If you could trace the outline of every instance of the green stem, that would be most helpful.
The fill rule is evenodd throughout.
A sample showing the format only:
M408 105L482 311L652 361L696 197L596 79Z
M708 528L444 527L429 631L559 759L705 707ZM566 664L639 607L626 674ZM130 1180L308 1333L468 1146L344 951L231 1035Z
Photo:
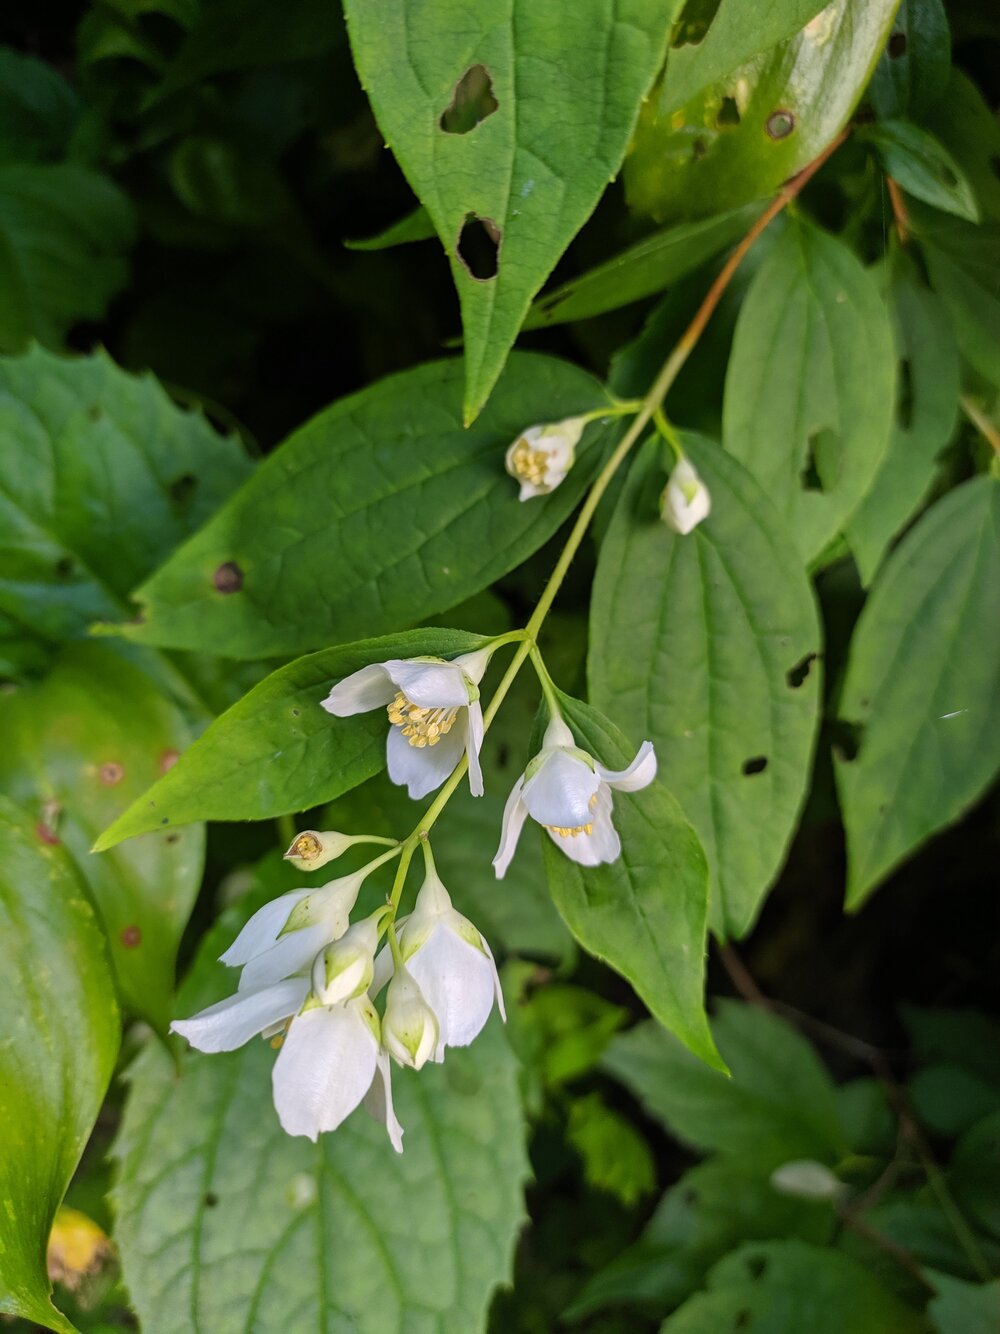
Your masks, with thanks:
M554 683L544 663L542 656L537 647L533 646L530 651L530 658L543 692L550 716L555 718L562 717Z
M671 447L678 462L684 459L685 455L677 434L664 413L659 406L653 413L654 424L661 435Z

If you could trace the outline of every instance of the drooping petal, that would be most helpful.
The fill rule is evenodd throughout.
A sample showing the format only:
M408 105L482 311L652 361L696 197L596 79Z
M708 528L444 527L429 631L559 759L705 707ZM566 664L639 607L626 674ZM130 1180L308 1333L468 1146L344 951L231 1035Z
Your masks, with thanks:
M232 1051L243 1045L253 1037L297 1014L305 1000L309 990L308 978L295 978L251 991L239 992L185 1020L176 1020L171 1025L171 1030L180 1034L194 1047L204 1052Z
M312 1009L295 1017L273 1068L272 1081L274 1104L282 1127L288 1134L305 1136L315 1141L320 1133L335 1130L361 1102L371 1086L377 1067L378 1041L356 1008L356 1001L345 1005Z
M591 832L562 836L547 830L553 842L568 857L582 866L593 866L617 860L621 850L621 843L612 821L612 799L610 787L602 783L599 789L597 800L590 816Z
M277 940L292 910L300 900L312 892L306 889L292 891L272 900L261 908L249 919L228 949L220 957L220 961L229 966L238 966L246 963L255 955L271 947Z
M469 705L465 712L465 744L468 757L468 774L470 791L473 796L482 796L484 792L484 785L480 759L480 751L484 736L484 724L480 702L477 699Z
M388 672L388 664L371 664L355 672L333 686L325 700L320 703L326 711L338 717L346 717L386 706L393 698L396 692Z
M377 1055L375 1076L363 1102L366 1111L377 1121L385 1125L392 1146L397 1153L403 1153L403 1128L396 1117L394 1111L391 1086L391 1065L389 1055L385 1048L380 1048Z
M500 842L492 863L497 879L502 879L513 857L528 811L521 798L524 779L523 775L517 779L510 792L504 809Z
M464 720L459 718L449 733L442 736L435 746L413 747L398 728L390 728L387 738L387 765L390 778L397 785L406 786L410 797L416 801L438 788L450 775L460 760L465 748L465 733Z
M496 1003L502 1019L505 1024L507 1020L505 1004L501 983L495 960L489 945L485 938L481 936L481 942L491 964L493 977Z
M653 745L649 740L643 742L631 764L623 771L611 771L598 764L597 771L601 779L615 789L626 792L639 791L654 780L657 770L657 761Z
M575 753L561 749L543 751L538 768L525 782L522 792L522 799L533 819L546 826L575 827L590 823L592 816L591 801L602 782L594 769Z
M469 695L465 675L458 665L444 661L409 659L387 661L384 666L395 685L412 703L422 707L465 707L469 702Z
M435 927L426 943L407 960L407 967L437 1019L439 1044L443 1046L467 1046L481 1032L493 1007L495 995L492 961L484 952L465 942L442 922Z
M256 989L290 977L294 974L309 972L316 956L331 939L328 928L322 923L283 935L271 948L253 957L244 967L241 973L238 988L240 992Z

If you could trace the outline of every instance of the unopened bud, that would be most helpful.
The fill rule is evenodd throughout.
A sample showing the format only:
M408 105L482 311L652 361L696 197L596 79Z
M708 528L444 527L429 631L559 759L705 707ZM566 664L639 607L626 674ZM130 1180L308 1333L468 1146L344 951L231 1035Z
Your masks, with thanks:
M661 495L660 502L661 518L668 526L681 535L688 534L709 515L711 506L710 496L707 488L689 459L682 457L676 464Z
M327 1006L345 1002L366 992L372 980L374 971L374 956L378 941L377 921L371 917L350 926L341 938L327 946L317 957L313 965L312 978L313 991L322 1003Z
M772 1187L779 1193L803 1199L819 1201L836 1199L844 1192L845 1186L832 1171L820 1162L813 1160L793 1160L783 1164L772 1172L770 1180Z
M405 968L398 968L389 985L382 1025L382 1039L385 1046L398 1062L418 1070L434 1055L438 1042L439 1030L437 1020L416 982Z
M309 871L315 870L338 858L357 840L340 832L307 830L297 835L284 855L284 860L290 861L297 869Z

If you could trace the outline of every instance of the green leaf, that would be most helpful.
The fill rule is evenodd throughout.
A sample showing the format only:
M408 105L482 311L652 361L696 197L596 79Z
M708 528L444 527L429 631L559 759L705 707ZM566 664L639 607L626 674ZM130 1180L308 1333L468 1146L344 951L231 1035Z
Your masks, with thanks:
M940 210L974 223L979 221L979 209L975 195L960 166L938 139L925 130L904 120L885 120L864 130L864 138L878 149L885 170L906 192Z
M65 359L35 348L22 358L0 358L0 610L33 636L52 643L82 634L96 618L121 619L129 590L212 512L250 467L236 439L220 439L200 414L176 408L152 376L127 376L102 352L86 358Z
M663 1323L662 1334L715 1334L747 1324L758 1334L783 1334L806 1330L814 1334L923 1334L927 1327L921 1314L903 1304L859 1263L840 1253L793 1240L744 1245L722 1260L709 1275L709 1291L693 1297Z
M66 852L39 835L36 821L0 796L0 1010L4 1015L4 1039L0 1046L0 1119L5 1147L0 1155L0 1213L4 1219L0 1257L0 1312L20 1316L54 1330L72 1332L73 1326L50 1305L45 1253L51 1223L97 1117L117 1057L120 1025L103 935L96 914Z
M655 1163L649 1146L630 1121L606 1105L600 1094L593 1093L571 1102L567 1122L566 1139L582 1160L585 1180L589 1187L615 1195L628 1209L652 1191L656 1183Z
M603 1061L604 1068L631 1089L651 1115L662 1121L676 1137L704 1151L715 1150L764 1172L796 1159L813 1159L834 1165L848 1148L839 1116L834 1085L810 1046L786 1023L761 1008L733 1002L719 1002L713 1033L718 1049L732 1073L731 1079L695 1060L676 1040L648 1021L613 1039Z
M0 163L19 162L53 162L64 156L80 112L78 99L68 83L51 65L40 59L6 48L0 48Z
M826 149L847 122L869 78L890 27L899 0L832 0L801 32L705 87L681 107L662 115L653 97L644 105L623 174L629 206L660 221L711 216L771 193ZM755 28L758 6L754 9L755 24L741 23L745 31ZM731 0L734 16L744 7Z
M67 650L41 685L22 687L0 699L0 729L6 741L0 753L0 786L64 843L89 885L107 932L112 961L124 1006L165 1033L168 1024L177 947L200 884L204 854L204 832L201 827L150 835L102 857L92 857L89 850L99 832L174 763L191 738L177 710L145 674L106 647L86 643Z
M126 810L97 840L94 851L103 851L134 835L202 820L257 820L314 807L352 789L384 767L388 724L384 709L346 718L333 718L320 705L333 684L368 664L395 658L455 655L477 649L487 642L480 636L433 627L329 649L301 658L274 672L216 720L168 772Z
M526 427L598 408L608 400L594 378L567 363L535 354L514 356L486 411L469 430L461 424L461 365L457 360L427 364L394 376L329 407L297 431L263 462L242 490L135 594L144 610L142 624L127 628L128 637L160 646L208 649L233 657L291 654L364 635L387 633L455 605L494 582L547 541L575 507L594 474L610 434L620 427L589 426L567 479L550 496L522 504L504 465L504 451Z
M920 212L910 216L926 260L932 286L944 303L951 317L960 351L975 370L994 385L1000 385L1000 225L978 227Z
M235 1334L250 1329L343 1329L372 1334L423 1328L454 1334L483 1328L492 1290L509 1277L514 1246L524 1217L521 1183L528 1174L516 1063L496 1018L469 1049L449 1051L445 1065L392 1073L395 1109L405 1129L405 1154L397 1159L380 1128L360 1108L343 1127L314 1144L283 1134L271 1105L270 1072L275 1055L264 1041L227 1055L183 1054L180 1077L159 1044L149 1044L131 1071L131 1089L117 1146L116 1231L126 1282L143 1327L164 1334L199 1330ZM246 910L225 917L204 940L197 965L177 1003L184 1014L231 991L234 976L215 962Z
M901 0L886 47L874 71L868 93L877 115L884 120L907 115L921 119L933 106L936 123L951 70L951 40L947 17L942 0Z
M937 1334L994 1334L1000 1319L1000 1280L980 1285L964 1282L945 1273L935 1272L930 1276L937 1294L931 1301L928 1310Z
M134 240L135 225L131 203L108 179L77 165L0 164L0 352L22 351L33 337L52 347L61 346L71 326L78 321L103 319L108 303L126 282L127 272L126 254Z
M753 58L795 35L824 7L822 0L766 0L749 14L741 0L720 0L707 32L702 34L699 27L692 31L687 12L703 8L694 0L690 0L675 24L658 106L659 115L666 115L684 105L707 86L727 76Z
M958 818L990 783L1000 764L1000 621L996 596L1000 583L1000 483L981 476L952 491L930 509L890 557L877 580L854 633L839 713L842 720L858 731L858 749L853 758L838 756L836 774L848 845L847 907L858 908L886 875L926 839Z
M376 234L368 238L344 240L343 244L349 250L366 252L378 251L400 245L425 240L436 236L436 231L428 213L422 205L418 205L414 210Z
M622 854L616 862L586 869L568 858L542 830L545 865L553 901L575 937L584 948L613 967L628 980L657 1020L691 1050L697 1059L720 1071L724 1068L710 1034L704 1008L705 933L708 902L708 873L704 854L697 836L673 797L659 780L639 794L615 794L614 821L622 842ZM560 694L564 716L582 747L611 769L622 769L631 762L634 752L616 726L590 706Z
M547 327L592 317L660 292L734 242L747 231L759 213L759 208L751 206L699 222L671 227L655 232L611 259L541 296L534 303L524 323L524 330Z
M865 586L870 584L892 540L918 508L933 484L936 460L952 438L957 423L960 368L956 343L941 301L923 284L913 265L895 263L887 292L898 362L895 414L888 448L872 486L846 524L846 534Z
M894 362L890 322L876 282L841 241L804 222L793 222L781 236L754 277L740 313L726 379L724 406L724 441L727 449L744 463L776 505L806 558L817 557L869 490L888 445L893 406Z
M658 516L658 495L667 480L659 441L649 442L634 464L601 548L591 607L589 678L593 703L616 716L631 735L653 739L662 773L667 774L705 849L711 873L710 924L720 937L745 934L782 861L806 792L819 712L821 631L809 581L779 519L751 476L716 445L700 437L684 436L684 445L712 495L710 518L685 537L670 531Z
M1000 1240L1000 1106L996 1108L964 1133L956 1146L949 1168L949 1182L959 1208L972 1225Z
M345 7L355 62L384 137L432 219L449 258L462 309L466 364L465 421L473 421L491 392L531 301L621 165L640 104L658 71L667 37L667 16L660 0L631 0L611 8L602 0L579 0L571 5L539 5L510 0L485 10L453 0L414 7L410 0L388 0L376 9L362 0L347 0ZM449 130L447 114L474 79L479 87L478 123Z
M935 106L933 123L936 134L962 169L974 192L984 218L1000 222L1000 182L994 165L1000 154L1000 123L976 86L961 70L953 69L943 97Z

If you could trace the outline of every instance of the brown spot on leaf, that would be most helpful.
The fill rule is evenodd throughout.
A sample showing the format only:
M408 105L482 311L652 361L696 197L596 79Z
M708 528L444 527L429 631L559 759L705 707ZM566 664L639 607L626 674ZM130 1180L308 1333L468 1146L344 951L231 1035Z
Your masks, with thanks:
M786 110L775 110L768 118L765 126L766 132L771 139L780 140L789 136L795 128L795 119L793 114Z
M140 927L136 924L130 924L122 929L120 933L120 940L123 947L128 949L135 948L142 943L142 933Z
M158 769L161 774L165 774L176 764L180 757L180 753L176 749L168 748L161 753L158 763Z
M108 761L100 765L98 775L101 783L106 786L114 786L121 782L125 775L124 765L115 761Z
M55 831L48 824L43 821L39 821L36 825L35 831L37 836L42 843L51 846L58 846L61 841Z
M243 586L244 578L243 571L235 561L228 561L220 565L213 574L213 584L216 590L223 594L227 594L239 591Z

